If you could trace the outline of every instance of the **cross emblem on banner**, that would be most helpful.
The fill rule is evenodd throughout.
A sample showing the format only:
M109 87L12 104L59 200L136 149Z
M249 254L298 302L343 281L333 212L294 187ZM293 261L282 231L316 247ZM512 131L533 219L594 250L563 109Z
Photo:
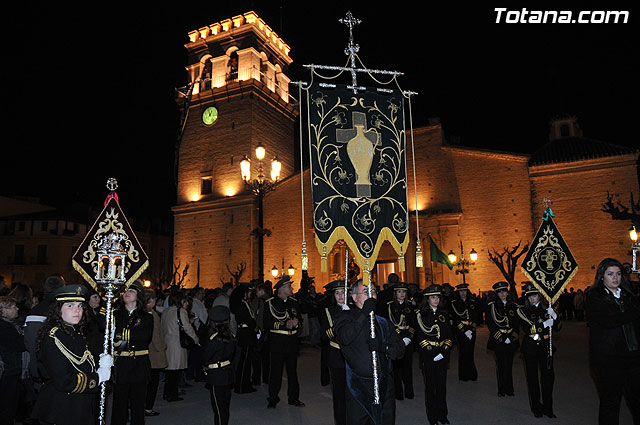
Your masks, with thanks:
M553 249L547 249L545 253L540 257L545 263L546 261L546 269L549 270L553 270L553 262L558 258Z

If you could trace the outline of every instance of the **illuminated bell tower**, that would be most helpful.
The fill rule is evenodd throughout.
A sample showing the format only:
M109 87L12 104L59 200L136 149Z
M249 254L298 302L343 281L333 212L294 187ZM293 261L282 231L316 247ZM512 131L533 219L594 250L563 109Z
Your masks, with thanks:
M196 262L199 266L199 281L202 286L218 286L224 276L229 277L226 266L234 267L243 261L248 263L242 278L247 280L256 276L255 241L249 234L256 225L255 199L246 189L241 176L240 163L244 156L252 158L256 147L261 145L266 149L265 166L268 170L272 158L276 156L281 163L280 181L293 174L296 162L294 156L294 123L298 109L289 102L289 79L286 75L292 60L289 56L290 48L255 12L248 12L189 32L186 47L188 51L188 86L178 90L178 101L183 110L184 122L179 151L177 173L177 204L173 209L175 217L174 236L174 265L190 265L190 280L186 286L196 285Z

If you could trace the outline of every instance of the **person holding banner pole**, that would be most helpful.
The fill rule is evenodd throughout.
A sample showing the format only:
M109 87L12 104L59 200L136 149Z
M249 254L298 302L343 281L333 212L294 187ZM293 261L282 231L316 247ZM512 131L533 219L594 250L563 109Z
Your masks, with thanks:
M404 355L405 344L386 319L380 316L375 316L375 339L370 336L370 314L375 311L377 296L375 290L371 291L371 297L368 296L369 291L361 279L354 284L351 295L354 302L354 307L337 314L334 320L334 330L345 360L347 387L346 396L347 424L369 425L391 425L395 423L395 397L392 379L392 360L399 359ZM376 354L379 380L379 404L374 404L375 396L375 387L372 363L372 353Z
M624 394L635 424L640 424L640 300L631 290L628 276L622 264L617 259L605 258L598 266L593 285L586 292L585 308L590 332L590 358L600 399L599 410L599 424L615 425L619 423L619 417L622 395Z
M523 333L523 339L520 350L524 354L526 376L530 406L535 417L540 417L544 415L550 418L557 417L553 412L553 401L552 396L554 380L554 373L552 357L549 347L551 340L551 330L558 317L551 306L542 302L540 292L533 284L527 284L525 291L525 305L518 308L518 315Z

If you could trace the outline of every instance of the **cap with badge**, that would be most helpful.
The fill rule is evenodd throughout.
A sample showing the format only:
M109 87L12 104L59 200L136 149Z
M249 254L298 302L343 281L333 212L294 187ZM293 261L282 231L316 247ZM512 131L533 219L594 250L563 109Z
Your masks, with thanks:
M143 282L138 279L131 283L127 290L132 289L136 290L138 293L139 294L143 294L145 290L145 288Z
M333 291L339 289L344 289L345 285L345 284L344 280L335 280L331 282L324 286L325 291L328 292Z
M501 281L494 283L492 286L493 290L497 292L502 290L507 291L509 286L507 282L503 281Z
M395 291L399 290L403 290L407 291L408 290L408 286L407 283L403 282L399 282L394 284L391 286L391 289Z
M540 291L531 283L530 283L525 286L525 294L526 296L533 295L540 295Z
M284 275L274 286L274 292L276 291L283 286L288 284L292 284L291 277L288 275Z
M423 294L426 296L437 295L441 295L442 289L441 285L436 284L432 284L423 291Z
M52 293L55 300L61 302L86 302L88 292L86 287L82 285L76 284L66 285L59 288Z
M461 284L456 285L455 290L457 291L464 290L468 290L469 284L465 283L461 283Z

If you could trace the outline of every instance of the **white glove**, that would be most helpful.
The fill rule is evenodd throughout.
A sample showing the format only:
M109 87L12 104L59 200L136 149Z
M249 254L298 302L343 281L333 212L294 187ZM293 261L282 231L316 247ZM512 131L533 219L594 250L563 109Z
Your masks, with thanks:
M97 373L99 377L99 383L101 383L109 380L111 375L111 368L113 364L113 357L110 355L100 354L99 367Z
M551 319L552 318L548 319L543 322L543 326L546 328L550 328L553 325L554 321L555 320Z
M466 332L465 330L465 334L468 339L471 340L473 336L473 334L471 330L467 330Z
M547 310L548 315L554 320L558 319L557 318L557 314L556 314L551 306L549 306Z
M113 356L106 354L102 353L99 357L99 368L111 368L113 365Z
M403 341L406 347L407 346L410 344L411 340L410 338L405 337L404 336Z
M511 342L509 338L506 338L504 342L507 344L511 344L509 343Z
M261 335L261 331L259 329L256 336L257 339L260 339Z
M439 361L443 359L443 355L442 354L438 354L438 355L434 357L433 361L436 362L434 361Z

